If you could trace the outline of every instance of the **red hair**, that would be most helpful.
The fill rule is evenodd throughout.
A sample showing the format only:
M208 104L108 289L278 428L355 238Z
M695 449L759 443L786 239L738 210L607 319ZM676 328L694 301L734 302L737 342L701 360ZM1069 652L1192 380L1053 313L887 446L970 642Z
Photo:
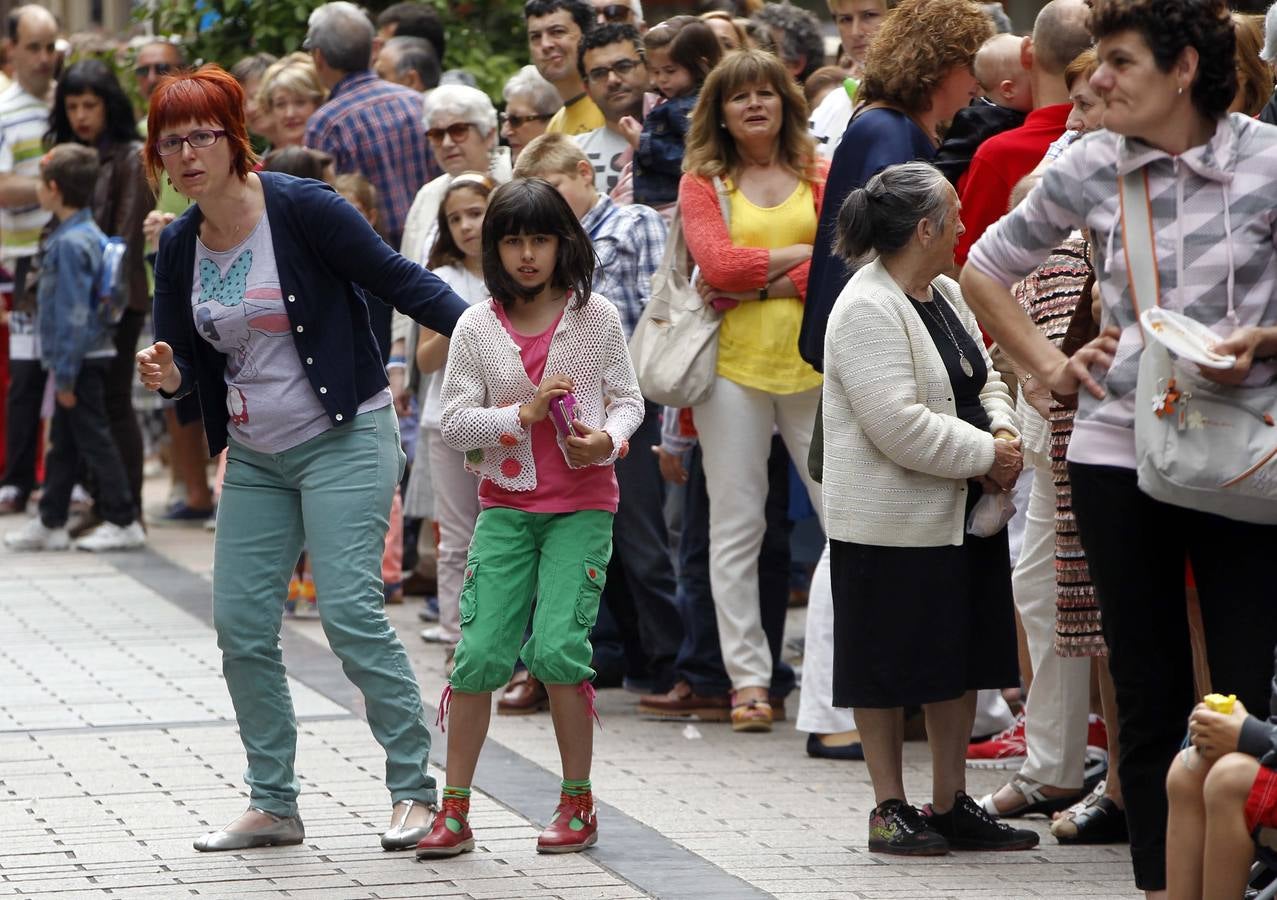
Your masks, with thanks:
M150 99L147 123L147 137L143 151L143 158L148 177L155 186L163 169L163 161L157 150L157 141L164 130L191 122L214 123L226 132L225 138L232 152L231 170L243 180L259 161L250 144L244 112L245 98L243 89L233 76L216 64L207 64L192 72L184 72L167 76L161 80Z

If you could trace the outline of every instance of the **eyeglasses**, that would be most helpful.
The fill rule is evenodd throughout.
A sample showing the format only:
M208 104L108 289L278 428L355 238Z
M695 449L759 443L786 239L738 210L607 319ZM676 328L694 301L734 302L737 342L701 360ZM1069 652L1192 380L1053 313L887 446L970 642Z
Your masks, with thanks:
M162 76L173 71L178 67L169 63L153 63L155 64L141 65L136 66L133 71L136 78L143 78L149 76L152 72L157 76Z
M601 8L597 8L597 12L605 21L613 23L621 23L630 22L634 14L633 8L625 4L610 4Z
M476 127L473 123L459 122L451 125L446 128L433 128L427 130L426 135L430 141L437 144L442 143L445 136L451 137L454 143L461 143L467 139L472 128Z
M509 126L510 129L517 130L527 123L538 121L548 121L553 118L553 114L538 114L523 116L501 113L500 118L503 123Z
M644 65L643 60L622 59L610 66L603 66L590 69L586 74L587 81L594 83L606 82L610 74L614 72L623 79L636 69Z
M168 156L180 152L184 144L188 144L194 149L205 149L214 145L218 139L225 136L227 132L221 129L198 129L184 136L172 135L167 135L159 139L156 143L156 149L159 155Z

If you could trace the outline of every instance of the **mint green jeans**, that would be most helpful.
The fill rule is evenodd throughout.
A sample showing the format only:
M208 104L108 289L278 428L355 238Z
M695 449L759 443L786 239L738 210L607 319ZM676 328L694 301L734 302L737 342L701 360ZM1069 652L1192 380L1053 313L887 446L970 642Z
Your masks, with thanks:
M424 718L419 689L405 651L384 612L381 562L393 493L405 465L393 406L364 414L280 454L261 454L231 440L216 529L213 584L215 625L226 679L247 757L246 777L252 805L279 816L295 816L299 787L294 768L297 728L279 643L283 605L290 575L304 543L310 552L322 627L347 676L363 694L370 729L387 754L386 781L393 800L435 801L435 779L426 772L431 740Z

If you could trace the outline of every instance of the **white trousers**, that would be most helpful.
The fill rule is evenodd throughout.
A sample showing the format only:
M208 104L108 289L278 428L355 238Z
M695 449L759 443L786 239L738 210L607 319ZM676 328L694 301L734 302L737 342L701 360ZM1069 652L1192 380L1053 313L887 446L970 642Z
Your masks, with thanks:
M1090 695L1090 658L1063 658L1054 652L1056 616L1055 526L1056 493L1048 457L1037 456L1029 501L1021 553L1012 576L1015 603L1024 627L1033 673L1025 723L1028 754L1020 773L1040 783L1065 788L1080 788L1083 781Z
M833 635L833 608L830 566L830 548L827 541L814 571L810 588L806 622L799 711L796 726L799 731L817 734L832 734L854 730L855 724L852 710L834 707L832 701L834 640Z
M441 634L445 641L454 643L460 640L459 619L459 597L463 582L466 559L480 507L478 495L478 479L465 469L463 453L446 446L438 428L426 428L421 431L425 437L427 459L431 472L435 505L434 516L439 528L437 563L437 584Z
M695 408L694 415L701 446L709 502L710 576L723 661L734 689L770 686L772 670L771 654L761 622L758 580L758 557L765 530L765 507L769 481L767 467L773 431L777 428L819 514L822 509L821 491L807 472L807 459L820 392L819 388L791 395L778 395L753 389L718 376L709 400Z

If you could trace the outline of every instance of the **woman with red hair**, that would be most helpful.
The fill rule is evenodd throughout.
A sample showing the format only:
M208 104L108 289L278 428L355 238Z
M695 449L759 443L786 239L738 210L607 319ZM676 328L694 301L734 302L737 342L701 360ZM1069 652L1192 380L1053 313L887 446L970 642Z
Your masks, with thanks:
M448 335L466 304L436 277L390 250L355 209L325 184L275 173L256 172L245 123L243 90L229 74L213 65L162 80L151 98L144 158L151 179L163 172L194 204L161 235L155 270L155 344L136 354L142 384L171 398L197 390L211 454L230 447L214 542L214 618L227 682L248 760L249 809L234 822L195 841L202 852L302 842L294 767L296 725L279 646L282 607L291 568L305 542L313 554L322 625L346 673L363 695L372 732L387 754L387 780L393 803L390 828L381 839L385 849L408 849L425 834L437 790L427 768L430 740L415 679L402 646L383 613L380 563L392 496L405 464L379 349L370 329L364 291L372 293L434 330Z

